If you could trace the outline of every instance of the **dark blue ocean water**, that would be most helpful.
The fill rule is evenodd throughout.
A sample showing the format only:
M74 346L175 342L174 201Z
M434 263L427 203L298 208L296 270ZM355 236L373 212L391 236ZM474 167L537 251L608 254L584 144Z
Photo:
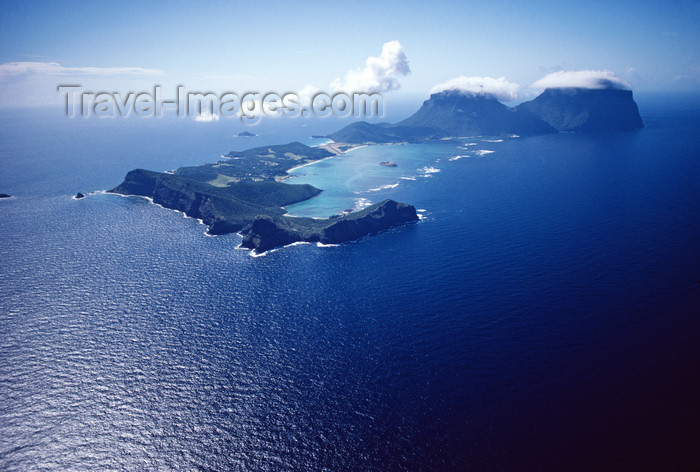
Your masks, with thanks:
M700 110L693 105L638 98L646 128L634 133L461 140L425 145L361 148L342 158L299 169L297 181L342 183L294 210L321 214L390 197L425 209L423 221L352 244L333 247L293 246L255 258L236 248L240 236L206 237L202 224L139 199L97 194L76 202L72 194L110 188L134 167L162 170L211 161L233 149L300 139L334 130L334 123L274 123L259 127L257 138L232 138L245 128L229 122L195 123L184 120L69 120L52 111L3 111L0 115L0 191L17 196L0 202L0 470L365 470L696 470L700 462L700 171ZM395 160L397 168L376 167L378 160Z

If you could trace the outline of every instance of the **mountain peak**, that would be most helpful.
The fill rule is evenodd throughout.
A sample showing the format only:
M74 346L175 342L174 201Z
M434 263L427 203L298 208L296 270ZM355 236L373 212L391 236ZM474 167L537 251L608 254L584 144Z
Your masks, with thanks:
M522 103L518 108L530 111L556 129L561 132L588 131L604 131L608 132L633 130L644 127L631 90L619 87L597 88L563 87L561 88L548 88L532 101Z
M492 94L477 92L477 93L459 90L445 90L431 95L414 115L397 124L397 126L416 127L438 127L447 136L459 136L516 134L527 135L554 132L552 128L537 117L526 111L520 111L510 108L503 104Z

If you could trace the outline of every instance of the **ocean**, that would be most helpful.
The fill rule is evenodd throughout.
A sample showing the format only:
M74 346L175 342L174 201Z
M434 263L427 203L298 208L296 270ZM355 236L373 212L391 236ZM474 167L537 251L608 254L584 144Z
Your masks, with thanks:
M700 465L700 375L700 110L697 100L636 96L646 128L628 133L463 138L424 144L362 147L342 156L297 169L289 183L312 183L325 191L316 198L287 208L295 216L326 216L390 198L416 205L422 220L354 243L330 247L302 244L251 257L234 234L209 238L199 222L135 197L122 197L98 192L118 185L127 171L138 167L161 171L215 160L229 151L296 140L318 145L310 136L338 129L333 121L276 121L255 126L256 138L234 137L247 128L236 122L197 123L180 119L67 119L57 110L0 110L0 191L14 196L0 202L0 470L53 470L410 471L461 470L696 470ZM379 161L395 161L396 167L378 166ZM89 195L80 201L71 197L79 191Z

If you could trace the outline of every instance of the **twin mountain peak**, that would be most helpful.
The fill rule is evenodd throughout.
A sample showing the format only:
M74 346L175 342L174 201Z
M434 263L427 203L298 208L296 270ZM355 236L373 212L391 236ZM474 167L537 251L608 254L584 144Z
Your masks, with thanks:
M605 132L628 131L644 127L631 90L612 88L595 89L575 88L551 88L546 90L534 99L514 107L508 107L497 100L493 95L467 93L455 90L448 90L432 94L419 110L407 119L394 124L373 124L365 122L354 123L328 136L335 141L350 143L371 143L414 142L451 137L486 136L514 134L523 136L564 132Z

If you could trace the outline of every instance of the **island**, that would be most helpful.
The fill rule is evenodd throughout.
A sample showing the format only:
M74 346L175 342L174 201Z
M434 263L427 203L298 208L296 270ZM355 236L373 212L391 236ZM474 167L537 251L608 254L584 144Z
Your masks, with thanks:
M136 169L129 172L122 183L108 192L117 194L143 196L164 207L181 211L191 217L201 219L208 227L208 233L214 235L238 232L243 236L242 247L249 248L258 253L297 242L316 242L324 244L335 244L351 241L386 230L393 227L419 220L415 208L408 204L385 200L358 211L321 219L292 217L285 215L285 206L300 202L318 195L322 190L307 184L291 184L284 182L289 176L288 170L333 156L337 153L321 148L314 148L295 142L283 145L265 146L227 154L224 159L214 163L180 168L170 173Z
M79 192L77 192L77 193L74 197L75 200L80 199L85 198L85 195L83 193Z
M511 108L499 102L495 96L489 94L447 90L432 94L412 116L396 124L355 122L327 136L332 142L316 147L310 147L298 142L281 145L264 146L226 154L219 162L182 168L167 173L138 169L130 171L121 184L109 191L115 194L144 196L165 207L181 211L191 217L201 219L212 235L238 232L244 237L241 246L259 253L297 242L333 244L351 241L418 220L416 209L411 205L387 199L356 212L349 210L322 219L289 217L284 207L317 196L322 190L307 184L295 185L287 182L293 169L341 154L366 144L417 142L483 135L535 135L548 133L628 131L644 127L631 91L612 84L597 88L549 88L533 100ZM383 160L381 166L396 167L396 163ZM238 136L254 136L244 131Z
M257 134L246 131L245 131L238 133L237 137L256 137L257 135Z

